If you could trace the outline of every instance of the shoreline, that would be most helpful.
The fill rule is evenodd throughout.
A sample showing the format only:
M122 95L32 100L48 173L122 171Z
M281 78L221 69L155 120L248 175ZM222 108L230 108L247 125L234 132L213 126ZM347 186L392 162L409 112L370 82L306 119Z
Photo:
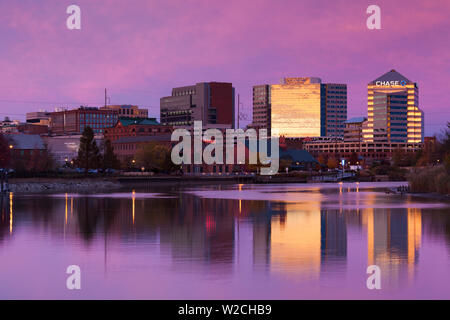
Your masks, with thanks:
M221 185L244 184L304 184L308 183L313 184L317 183L330 184L334 184L337 182L307 182L294 177L288 178L284 177L281 181L277 179L262 182L256 181L252 177L216 176L206 176L202 177L186 176L158 176L145 178L139 177L98 177L94 178L90 177L86 178L82 177L78 178L14 178L9 181L10 192L21 194L33 194L59 192L82 192L87 193L99 191L103 192L108 191L114 192L133 187L137 189L146 188L156 186L186 186L213 185L220 183ZM407 192L403 194L410 196L433 200L450 201L450 196L433 193L415 193ZM371 182L374 183L394 183L398 181ZM346 181L349 183L355 183L359 181Z
M224 185L241 184L285 184L328 183L332 184L337 182L309 182L302 178L294 177L277 177L270 179L260 179L250 176L165 176L141 177L130 177L126 176L112 177L101 177L51 178L13 178L9 180L9 191L15 193L37 193L60 192L75 192L116 191L122 189L131 187L142 188L157 186L191 186L218 184ZM357 181L347 181L351 183Z

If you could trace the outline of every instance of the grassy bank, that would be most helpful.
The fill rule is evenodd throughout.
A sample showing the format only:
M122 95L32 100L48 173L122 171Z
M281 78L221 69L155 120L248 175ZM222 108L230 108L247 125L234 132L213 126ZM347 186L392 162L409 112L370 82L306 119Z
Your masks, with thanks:
M437 193L446 195L450 194L450 175L448 170L446 170L445 166L441 165L423 169L418 169L414 172L409 175L409 182L410 188L412 192L421 193Z

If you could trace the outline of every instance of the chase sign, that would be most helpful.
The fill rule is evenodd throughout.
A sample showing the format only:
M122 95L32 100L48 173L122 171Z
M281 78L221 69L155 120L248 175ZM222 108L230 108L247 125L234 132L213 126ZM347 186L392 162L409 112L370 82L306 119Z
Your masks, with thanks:
M405 80L400 80L402 81L376 81L376 86L405 86L407 84Z

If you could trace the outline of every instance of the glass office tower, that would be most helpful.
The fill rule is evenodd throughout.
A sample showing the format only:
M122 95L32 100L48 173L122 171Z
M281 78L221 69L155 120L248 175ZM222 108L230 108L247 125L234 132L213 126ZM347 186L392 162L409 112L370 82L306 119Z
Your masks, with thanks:
M253 126L274 131L288 138L307 137L344 137L345 122L347 118L347 84L330 83L322 84L320 78L308 77L283 78L282 84L270 85L257 85L253 87Z
M285 78L282 84L275 85L271 85L271 124L272 132L278 132L278 134L287 137L316 137L321 135L321 80L318 78Z
M423 142L424 130L424 115L422 111L419 107L417 82L416 84L394 70L392 70L368 84L368 122L363 134L364 140L368 142L396 142L419 143Z

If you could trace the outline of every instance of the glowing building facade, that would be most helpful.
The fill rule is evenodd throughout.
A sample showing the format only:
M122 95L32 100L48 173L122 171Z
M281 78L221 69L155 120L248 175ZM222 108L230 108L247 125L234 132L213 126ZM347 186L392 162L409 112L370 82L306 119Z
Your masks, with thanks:
M365 142L392 142L419 143L423 142L424 132L424 115L419 106L417 82L416 84L394 70L392 70L368 84L368 117L367 128L363 128L363 137Z
M260 127L267 126L273 133L277 133L288 138L328 136L337 137L343 137L344 133L345 122L347 117L347 86L344 84L322 84L320 78L308 77L296 77L294 78L284 78L281 84L254 86L253 104L254 116L254 125Z

